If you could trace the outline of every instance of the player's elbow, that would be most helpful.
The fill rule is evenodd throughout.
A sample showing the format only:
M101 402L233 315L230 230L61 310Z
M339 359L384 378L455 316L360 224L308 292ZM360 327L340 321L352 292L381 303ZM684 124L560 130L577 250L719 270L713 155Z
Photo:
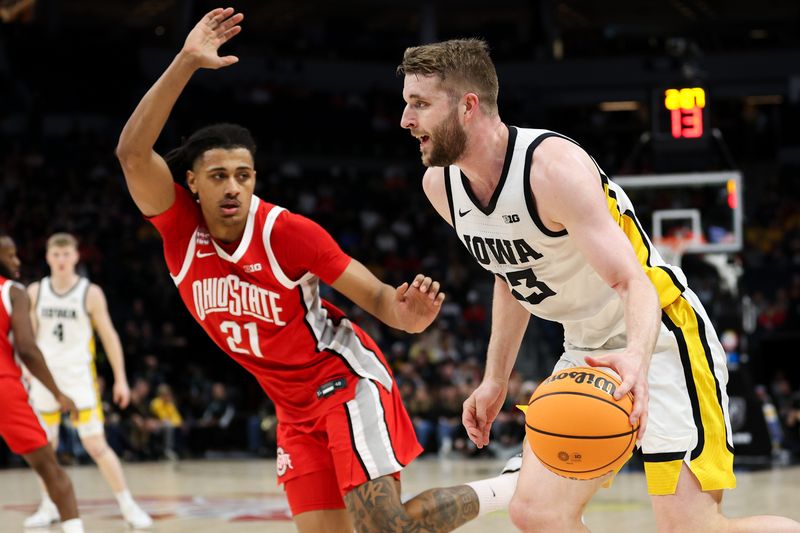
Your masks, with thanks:
M146 154L132 146L121 137L114 151L115 155L123 168L127 169L134 168L144 160L146 156Z
M34 343L17 343L15 347L18 355L21 361L28 366L30 362L35 360L38 353L38 349Z

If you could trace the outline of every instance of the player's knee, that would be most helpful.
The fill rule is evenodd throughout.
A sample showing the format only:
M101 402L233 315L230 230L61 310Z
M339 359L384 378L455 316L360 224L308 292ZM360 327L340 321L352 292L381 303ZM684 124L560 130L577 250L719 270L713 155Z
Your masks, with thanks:
M61 470L54 456L52 460L48 457L36 462L31 465L37 473L42 479L46 483L57 478L60 470Z
M526 533L536 533L543 532L564 531L572 529L576 523L580 521L580 515L564 512L560 509L547 506L538 505L534 501L515 495L509 506L509 513L512 523L520 530Z
M47 487L49 492L62 490L64 485L69 483L69 479L65 471L59 466L54 454L37 463L34 468Z
M83 438L82 443L83 447L93 460L97 460L109 451L108 445L103 437L97 436Z

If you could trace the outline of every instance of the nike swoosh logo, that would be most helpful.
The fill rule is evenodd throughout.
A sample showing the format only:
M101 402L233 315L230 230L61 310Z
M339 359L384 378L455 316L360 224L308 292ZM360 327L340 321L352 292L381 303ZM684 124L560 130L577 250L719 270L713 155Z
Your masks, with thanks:
M472 209L467 210L462 212L459 208L459 210L458 213L460 217L462 217L466 215L472 211Z
M495 492L491 486L489 486L490 489L492 493L493 498L494 497L496 497L496 493Z
M196 257L199 258L203 258L215 255L217 254L214 252L206 252L206 253L198 251L196 254Z

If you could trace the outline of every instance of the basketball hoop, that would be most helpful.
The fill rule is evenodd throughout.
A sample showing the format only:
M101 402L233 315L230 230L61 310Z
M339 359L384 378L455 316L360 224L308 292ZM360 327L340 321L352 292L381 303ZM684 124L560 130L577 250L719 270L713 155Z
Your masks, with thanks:
M685 228L681 228L669 235L657 237L653 239L654 244L664 260L668 264L680 267L682 258L685 252L690 249L693 245L702 244L704 240L701 235Z

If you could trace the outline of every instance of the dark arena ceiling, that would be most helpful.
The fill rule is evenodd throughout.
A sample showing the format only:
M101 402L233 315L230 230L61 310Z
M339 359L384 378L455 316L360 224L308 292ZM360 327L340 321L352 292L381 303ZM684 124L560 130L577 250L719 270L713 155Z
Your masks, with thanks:
M360 51L370 53L377 41L381 48L406 46L420 40L478 35L489 39L501 54L522 58L549 55L555 42L563 57L588 57L640 53L663 48L666 41L676 37L688 38L704 51L725 51L800 48L800 0L608 0L530 0L526 1L494 0L481 2L472 0L396 0L304 2L300 0L247 0L229 2L245 14L248 42L278 43L275 48L354 59ZM205 1L171 0L0 0L0 6L34 1L34 20L63 29L138 33L145 39L173 41L204 12L218 4Z

